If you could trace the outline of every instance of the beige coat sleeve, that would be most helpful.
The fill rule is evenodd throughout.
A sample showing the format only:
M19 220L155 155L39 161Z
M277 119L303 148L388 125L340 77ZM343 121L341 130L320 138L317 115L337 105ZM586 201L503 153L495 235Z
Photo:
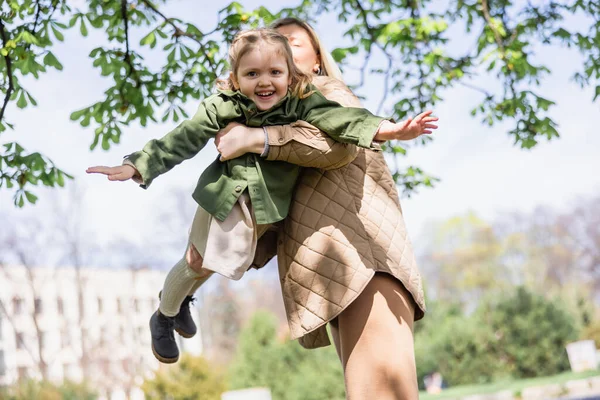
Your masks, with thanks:
M325 169L334 169L339 168L353 161L358 152L358 148L353 145L336 142L317 128L303 121L298 121L289 125L267 127L269 150L267 156L267 160L283 161L305 167L311 167ZM314 79L313 83L327 99L337 102L346 107L361 107L360 100L340 81L332 78L319 76Z

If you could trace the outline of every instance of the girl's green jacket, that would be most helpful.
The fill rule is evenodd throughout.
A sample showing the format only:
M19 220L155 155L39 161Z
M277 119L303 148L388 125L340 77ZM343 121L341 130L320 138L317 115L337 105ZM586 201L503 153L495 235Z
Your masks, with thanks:
M309 87L313 93L302 99L289 94L269 110L259 111L250 99L238 91L221 91L205 99L194 116L181 124L162 138L149 141L142 150L126 156L136 167L143 179L143 188L147 188L156 177L168 171L176 165L194 156L222 129L230 122L237 122L253 127L288 124L300 120L310 123L338 141L373 149L372 140L383 118L374 116L367 110L360 108L343 107L337 103L326 99L315 87ZM250 196L257 224L268 224L283 220L287 215L294 187L300 170L298 166L278 161L268 161L255 154L246 154L238 158L224 162L216 160L203 172L193 193L193 197L199 205L219 220L224 220L241 194L247 189Z

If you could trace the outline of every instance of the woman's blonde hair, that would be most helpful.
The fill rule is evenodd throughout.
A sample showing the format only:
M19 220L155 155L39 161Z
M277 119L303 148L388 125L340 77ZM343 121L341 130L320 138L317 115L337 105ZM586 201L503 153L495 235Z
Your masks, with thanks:
M314 29L305 21L291 17L287 17L276 20L270 24L270 28L275 30L284 26L295 25L306 31L311 41L312 46L318 57L320 65L320 69L317 74L331 77L339 80L343 82L343 78L342 73L330 54L325 48Z
M229 51L229 60L231 72L236 78L240 65L240 61L242 57L263 44L268 44L272 45L277 49L278 53L285 58L291 79L291 84L289 88L292 95L302 98L306 97L311 94L308 89L312 79L310 75L304 73L294 64L292 52L286 37L280 34L275 30L267 28L258 28L243 31L237 34L230 46ZM235 90L235 85L230 76L226 79L221 79L217 80L217 87L222 90Z

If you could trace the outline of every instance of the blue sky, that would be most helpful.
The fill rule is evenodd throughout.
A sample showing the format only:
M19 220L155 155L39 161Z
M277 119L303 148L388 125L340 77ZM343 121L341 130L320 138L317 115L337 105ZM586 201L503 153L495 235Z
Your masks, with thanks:
M439 128L431 145L414 149L402 162L419 166L442 179L435 189L425 189L402 203L409 231L417 248L422 230L428 221L446 218L472 210L490 220L504 211L530 211L540 204L566 210L578 196L587 196L600 191L600 131L597 126L600 104L591 102L593 94L591 89L582 90L569 78L582 61L575 51L556 50L538 52L537 62L549 66L554 73L545 79L540 91L542 95L557 102L550 115L559 123L560 139L541 144L529 151L516 148L506 133L510 125L486 126L468 113L480 99L480 94L460 86L444 92L444 100L433 111L440 117ZM61 73L51 72L42 76L39 81L25 80L24 84L38 101L39 107L19 110L12 103L7 112L9 121L15 124L15 131L2 134L2 142L17 140L30 151L39 151L53 159L59 166L76 177L78 185L85 188L84 223L99 243L123 236L134 242L143 239L139 232L151 230L164 233L151 216L164 212L170 205L166 200L175 188L192 189L200 172L216 157L216 152L210 144L194 159L183 164L155 182L149 191L144 191L132 183L112 183L99 176L87 176L84 171L89 165L119 165L123 156L142 147L147 140L161 136L176 125L172 122L144 127L133 126L125 130L121 144L106 152L101 150L89 151L94 129L83 128L69 120L70 113L100 99L107 84L92 67L88 55L91 49L100 45L98 33L83 41L74 30L53 50L66 68ZM171 1L164 11L168 15L184 17L201 27L212 28L216 20L217 2L186 1ZM5 190L0 191L0 209L10 217L21 213L43 218L47 216L52 198L66 199L68 191L35 190L41 196L38 205L21 210L13 208L11 193ZM332 48L349 43L340 36L343 29L332 15L323 15L315 27L328 47ZM375 112L383 84L372 76L367 88L359 92L367 96L366 107ZM241 1L246 7L294 5L296 1ZM190 114L197 106L197 101L190 101L185 107ZM458 31L455 39L458 43L466 38ZM187 207L193 212L194 204L190 197Z

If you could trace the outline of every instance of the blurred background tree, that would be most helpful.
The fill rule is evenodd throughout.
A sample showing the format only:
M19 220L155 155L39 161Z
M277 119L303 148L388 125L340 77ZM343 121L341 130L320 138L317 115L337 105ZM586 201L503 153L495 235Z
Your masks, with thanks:
M278 335L277 320L269 311L258 311L250 320L241 333L236 355L230 369L230 384L232 389L251 387L267 387L271 390L273 399L288 400L341 400L345 399L344 380L339 360L333 346L307 351L303 349L296 341L289 341L285 335Z
M196 399L217 400L221 400L221 395L226 389L226 383L222 374L203 357L196 357L185 354L183 354L177 364L165 366L157 371L153 377L145 380L142 386L142 389L147 399Z

